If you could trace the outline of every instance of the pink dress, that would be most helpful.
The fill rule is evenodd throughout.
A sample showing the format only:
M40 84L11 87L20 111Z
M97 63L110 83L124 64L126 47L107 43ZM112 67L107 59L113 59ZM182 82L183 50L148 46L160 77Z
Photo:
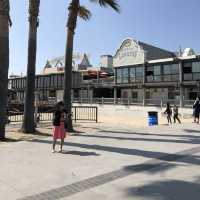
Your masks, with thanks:
M64 139L66 137L66 133L64 125L64 123L62 120L60 123L60 126L56 126L54 127L53 136L54 139Z

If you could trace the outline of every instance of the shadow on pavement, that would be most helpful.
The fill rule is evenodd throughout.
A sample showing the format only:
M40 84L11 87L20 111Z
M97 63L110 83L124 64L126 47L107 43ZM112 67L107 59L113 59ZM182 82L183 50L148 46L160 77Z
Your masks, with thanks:
M142 186L133 188L129 188L127 191L127 196L133 196L135 199L138 195L138 197L142 197L142 199L165 200L199 200L200 198L200 184L196 183L189 182L177 180L170 180L172 181L168 181L154 182L147 185Z
M196 136L191 136L191 137L187 135L188 136L178 136L184 138L184 140L179 138L177 139L165 139L149 138L142 138L126 137L122 137L112 136L102 135L94 134L96 135L88 134L78 134L77 136L81 137L96 138L109 139L124 140L141 141L154 142L158 142L167 143L167 142L171 143L175 143L192 144L200 144L200 137ZM152 136L152 134L151 134L147 134L145 135ZM141 133L134 133L139 135ZM159 136L161 135L157 135L155 136Z
M146 151L137 149L133 149L118 147L107 146L97 145L86 144L69 142L64 142L65 147L66 146L75 147L86 149L104 151L109 152L126 155L138 156L155 159L163 161L171 162L175 162L187 163L191 164L200 165L200 157L196 155L186 155L191 153L189 152L192 151L192 154L200 152L200 147L197 147L193 149L188 150L188 152L185 152L184 150L184 154L171 154L162 152L150 151ZM53 143L51 141L38 139L35 139L28 142L44 143L49 144ZM182 159L185 158L188 157L191 159Z
M101 155L94 152L89 152L75 151L63 151L62 154L78 155L81 156L99 156Z

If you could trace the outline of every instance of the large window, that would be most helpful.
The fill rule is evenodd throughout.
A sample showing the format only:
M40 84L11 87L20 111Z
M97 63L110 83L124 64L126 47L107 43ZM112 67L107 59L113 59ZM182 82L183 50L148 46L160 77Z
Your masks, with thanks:
M200 80L200 62L187 62L189 63L184 63L183 66L183 73L184 79L185 81Z
M136 67L136 81L140 81L139 82L143 81L143 67Z
M118 83L122 83L122 69L116 69L117 84Z
M177 64L170 64L168 65L163 65L163 81L178 81L179 79L179 65Z
M130 82L135 82L136 80L136 68L134 67L135 68L130 68Z
M159 65L155 65L157 66L151 66L147 67L147 73L146 71L147 78L147 82L160 82L161 80L161 66Z
M143 80L143 67L134 67L130 68L130 82L142 82Z
M121 69L117 69L117 83L128 83L129 81L129 69L127 68L119 68Z
M128 78L129 80L129 72L128 68L124 68L123 70L122 68L122 82L124 83L128 83L129 82Z

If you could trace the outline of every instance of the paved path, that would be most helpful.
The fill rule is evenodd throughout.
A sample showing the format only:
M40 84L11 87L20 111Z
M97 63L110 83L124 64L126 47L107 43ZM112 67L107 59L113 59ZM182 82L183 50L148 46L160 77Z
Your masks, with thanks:
M112 200L116 199L123 200L189 200L199 200L200 192L200 126L193 124L178 125L143 128L134 128L126 127L120 128L95 125L88 129L88 124L84 124L85 128L80 129L88 131L78 135L69 137L66 141L63 154L57 153L51 154L51 137L43 137L28 141L0 144L0 199L11 200L19 199L24 200L51 200L59 199L63 200L67 199L76 200Z

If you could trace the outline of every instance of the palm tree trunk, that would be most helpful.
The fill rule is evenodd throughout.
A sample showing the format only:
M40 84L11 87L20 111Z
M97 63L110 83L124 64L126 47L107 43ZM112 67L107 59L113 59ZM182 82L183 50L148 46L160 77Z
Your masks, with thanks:
M77 19L78 14L79 0L72 0L71 5L70 3L71 7L69 9L68 21L67 26L68 27L67 32L66 52L65 55L65 67L64 86L64 97L63 97L65 109L66 109L68 113L71 113L72 107L71 97L72 83L72 68L73 50L74 32L76 27ZM73 127L72 120L73 119L69 118L67 128L68 126L68 131L73 131Z
M0 98L0 139L5 139L5 132L6 116L7 114L6 109L7 105L8 85L8 79L9 59L9 12L9 0L0 0L0 89L1 93Z
M34 133L35 131L34 113L35 111L34 105L35 95L35 76L36 66L35 68L36 63L36 59L37 39L38 17L40 0L30 0L29 3L29 29L28 50L28 60L27 69L26 90L25 98L24 111L24 117L23 122L22 129L24 133Z

